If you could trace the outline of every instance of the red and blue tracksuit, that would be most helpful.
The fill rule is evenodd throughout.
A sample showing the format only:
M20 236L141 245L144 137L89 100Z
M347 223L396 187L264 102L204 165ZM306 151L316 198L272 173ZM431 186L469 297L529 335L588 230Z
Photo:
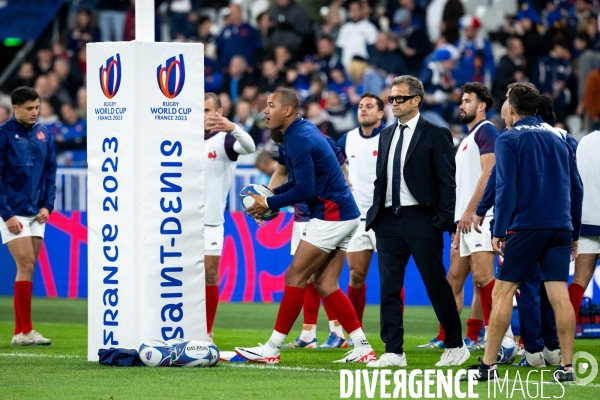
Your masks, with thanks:
M275 195L268 198L268 206L272 209L278 209L306 201L310 211L310 217L327 221L346 221L358 218L360 213L346 181L340 168L340 163L327 139L313 123L298 117L284 132L284 152L285 162L290 175L288 182L273 190Z
M0 125L0 216L5 221L16 215L23 216L37 216L41 207L53 212L56 190L55 180L56 172L56 165L54 145L50 136L43 125L37 123L27 128L13 117L11 119Z

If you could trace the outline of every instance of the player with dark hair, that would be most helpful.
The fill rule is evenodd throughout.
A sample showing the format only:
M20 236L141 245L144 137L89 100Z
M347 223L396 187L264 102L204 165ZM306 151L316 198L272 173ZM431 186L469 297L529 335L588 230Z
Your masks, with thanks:
M207 92L204 97L204 103L205 121L204 125L205 169L205 187L209 190L205 190L205 233L204 237L205 251L205 277L207 330L209 338L212 342L212 328L218 306L219 294L218 286L219 274L218 269L224 241L224 215L227 198L233 177L237 160L240 154L249 154L255 151L255 145L251 136L242 129L223 116L223 110L219 98L215 93Z
M42 244L47 220L54 207L56 191L55 179L56 175L56 163L54 146L51 137L44 126L36 122L39 114L40 101L38 93L30 87L18 87L11 94L13 116L0 126L0 210L1 214L0 229L3 244L7 244L8 248L16 263L17 271L14 289L15 329L11 344L16 345L50 345L52 341L33 329L31 314L32 282L35 266Z
M493 229L493 248L496 253L504 256L504 262L497 270L497 280L493 293L494 307L490 318L485 355L473 369L478 369L477 380L498 379L496 360L503 334L509 324L512 310L512 299L520 283L531 279L539 266L548 297L555 312L561 352L560 364L554 375L556 381L573 383L576 379L572 365L575 319L567 288L570 259L577 257L581 217L583 190L573 150L568 146L565 140L552 133L534 117L539 105L539 92L534 88L524 85L514 85L510 90L503 112L510 129L497 139L495 151L497 159L496 169L495 222Z
M471 271L474 284L478 288L484 321L488 323L492 305L492 292L494 285L494 265L496 257L491 246L490 222L493 217L493 209L489 209L483 222L484 228L481 233L473 229L477 207L482 197L495 162L494 145L500 133L496 127L485 118L494 103L490 90L485 85L476 82L469 82L462 87L463 93L460 109L461 120L470 130L461 143L456 154L456 204L454 220L457 224L457 230L453 237L453 250L459 252L461 258L451 264L448 274L448 279L452 286L456 301L462 301L464 284ZM470 350L484 350L486 341L480 341L479 336L483 321L470 317L467 321L468 332L465 342ZM444 347L445 333L440 325L440 334L429 343L418 348ZM505 347L514 348L515 344L510 326L503 341ZM457 307L461 310L463 305L457 303ZM511 362L512 358L504 361Z
M267 344L249 348L235 347L236 353L252 362L265 363L278 363L280 359L280 350L302 308L307 280L314 275L315 288L353 340L354 349L346 354L339 362L367 362L375 359L376 355L366 338L350 302L338 285L339 277L344 263L345 251L352 236L357 230L360 214L334 153L322 134L314 125L298 116L299 103L295 93L288 89L278 89L269 96L265 111L266 125L273 131L280 130L284 133L275 141L283 142L291 179L285 184L274 189L274 195L268 198L254 195L255 203L246 209L247 214L259 219L269 208L276 209L306 201L310 209L311 217L304 230L300 243L290 266L285 274L285 287L274 330Z

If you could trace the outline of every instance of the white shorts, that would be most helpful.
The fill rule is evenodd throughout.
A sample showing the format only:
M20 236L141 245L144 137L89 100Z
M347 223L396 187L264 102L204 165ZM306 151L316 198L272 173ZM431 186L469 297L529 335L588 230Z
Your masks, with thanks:
M204 238L205 242L205 256L221 256L223 248L224 240L224 225L212 226L205 226Z
M22 231L18 234L14 234L9 231L6 224L4 220L0 218L0 230L2 238L2 243L5 244L15 239L23 237L29 237L34 236L43 238L45 231L45 223L41 224L37 221L35 216L29 217L17 216L18 221L22 224Z
M366 226L366 221L362 219L359 223L359 226L356 232L352 237L348 246L347 252L358 252L362 251L369 250L377 251L376 246L376 242L375 233L371 228L370 232L365 230Z
M352 237L358 228L359 222L359 218L347 221L326 221L314 218L309 221L304 228L301 239L329 253L334 250L338 249L342 250L346 250Z
M293 228L291 241L291 245L290 254L294 255L299 244L301 239L302 234L307 223L308 222L298 222L294 221L293 224Z
M600 254L600 236L591 236L583 237L583 236L579 238L578 251L579 254Z
M483 233L479 233L472 229L468 234L460 234L460 257L470 256L472 253L481 252L493 252L493 248L491 242L490 222L493 217L491 216L486 216L480 229Z

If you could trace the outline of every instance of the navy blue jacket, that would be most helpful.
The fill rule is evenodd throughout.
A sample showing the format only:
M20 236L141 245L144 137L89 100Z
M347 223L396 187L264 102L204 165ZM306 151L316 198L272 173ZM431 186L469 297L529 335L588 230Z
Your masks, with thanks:
M42 207L46 208L51 212L53 211L56 192L55 178L56 174L56 163L54 147L51 136L47 132L45 127L37 122L28 129L13 117L4 123L0 125L0 216L5 221L16 215L23 216L36 216Z
M508 231L539 229L566 230L573 232L573 239L578 240L580 231L583 194L583 187L577 168L575 154L567 142L543 127L536 117L526 117L519 120L516 124L497 139L495 148L496 160L496 171L495 222L493 230L493 237L505 237Z
M341 170L339 162L331 146L325 137L313 123L298 117L284 132L285 163L289 172L289 180L284 184L274 189L275 195L268 198L268 206L273 209L277 209L303 202L308 204L310 211L310 217L328 221L342 221L351 220L359 217L360 213Z

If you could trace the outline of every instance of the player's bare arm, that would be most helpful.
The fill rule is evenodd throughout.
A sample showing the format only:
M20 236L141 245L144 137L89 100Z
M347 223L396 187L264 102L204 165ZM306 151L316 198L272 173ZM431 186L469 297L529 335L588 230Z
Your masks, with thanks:
M483 196L491 171L495 164L495 153L489 153L481 156L480 158L482 169L482 173L477 183L476 189L468 205L468 206L460 220L457 227L457 231L464 233L469 233L473 226L477 226L481 225L483 219L479 220L476 214L477 207Z

